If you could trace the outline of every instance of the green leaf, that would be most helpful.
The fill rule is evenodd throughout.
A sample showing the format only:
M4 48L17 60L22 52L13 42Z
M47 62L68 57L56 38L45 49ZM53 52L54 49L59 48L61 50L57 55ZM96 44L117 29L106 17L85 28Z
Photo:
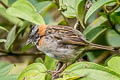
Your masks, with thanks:
M11 70L14 66L13 64L9 64L8 62L0 62L0 77L7 75ZM4 80L4 79L3 78L3 80Z
M0 80L17 80L18 75L13 74L9 75L8 75L11 70L14 66L14 64L11 64L7 62L0 62Z
M0 29L5 31L8 32L9 32L7 29L1 26L0 25Z
M28 45L24 45L23 49L22 47L22 52L24 52L28 50L29 49L34 46L34 44L30 44Z
M83 24L84 17L85 11L85 6L86 0L82 0L80 1L79 2L77 8L77 12L79 19L80 22L82 27L85 28Z
M35 5L36 10L43 16L45 16L46 12L53 6L54 6L54 5L52 1L42 1L44 2L40 2L36 4Z
M6 39L0 39L0 42L6 42Z
M75 13L74 7L75 5L75 0L59 0L59 4L60 6L59 10L63 12L62 13L65 17L69 18L72 18L76 16Z
M89 61L92 62L96 59L94 53L95 52L91 52L90 51L86 52L86 53Z
M36 63L40 63L44 64L43 59L39 57L39 59L38 57L35 61Z
M18 80L45 80L46 73L47 69L46 68L43 64L39 63L34 63L28 66L27 67L27 68L23 70L21 74L19 75Z
M56 23L55 21L50 13L51 12L47 12L44 18L44 19L46 23L46 24L51 25L58 25L57 21Z
M59 4L60 6L59 10L61 10L63 15L68 18L73 18L77 16L77 9L78 3L79 3L83 0L59 0Z
M120 24L120 10L119 12L115 12L110 15L111 20L116 23L119 24Z
M84 78L78 79L79 80L119 80L120 79L120 75L110 69L100 65L94 63L86 62L78 62L74 64L73 64L66 68L62 74L63 76L63 78L69 78L75 76L80 76ZM71 79L74 80L76 79Z
M23 27L22 25L19 30L17 32L17 36L19 36L27 27L31 25L31 23L27 21L24 21Z
M8 75L0 77L0 80L17 80L18 76L16 73L16 75L14 74L10 75Z
M95 20L89 25L87 27L84 31L83 34L86 35L93 29L99 26L107 21L107 19L102 16L99 17Z
M33 5L35 5L41 1L38 0L27 0Z
M99 26L93 29L88 33L86 35L87 40L91 42L93 41L101 34L108 29L106 27L108 26L101 26L103 25Z
M53 58L46 56L45 57L45 62L44 63L47 69L50 70L55 70L57 62L57 60ZM50 80L51 79L51 75L48 74L46 78L46 80Z
M9 50L10 47L16 38L16 24L10 31L8 34L7 39L5 45L5 49L8 50Z
M45 57L45 62L44 63L47 69L50 70L54 70L56 68L57 60L53 58L46 56Z
M15 2L17 1L15 0L8 0L8 6L10 6Z
M86 14L85 19L85 24L86 22L91 15L98 9L105 4L114 0L99 0L93 4L89 9Z
M31 3L30 3L26 0L18 0L14 3L13 3L11 7L7 9L7 13L13 16L15 16L26 20L36 24L44 24L44 20L43 20L42 16L37 13L35 8L33 7ZM13 13L14 13L14 14L13 15Z
M116 24L118 25L115 25L115 29L120 33L120 25Z
M71 76L73 77L63 78L59 78L55 80L78 80L82 77L78 76Z
M120 74L120 57L112 57L108 62L108 67L112 69L114 71Z
M12 16L6 13L6 9L4 7L0 7L0 15L12 23L19 25L17 26L22 26L23 25L23 21L19 19L14 16Z
M112 46L116 47L120 47L120 35L113 30L111 29L107 31L106 35L107 43Z

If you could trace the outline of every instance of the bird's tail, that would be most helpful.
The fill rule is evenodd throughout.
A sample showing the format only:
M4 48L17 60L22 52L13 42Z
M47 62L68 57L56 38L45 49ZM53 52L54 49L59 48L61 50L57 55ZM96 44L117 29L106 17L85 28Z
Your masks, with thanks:
M102 49L105 50L115 51L113 47L109 46L98 45L98 44L89 43L89 46L96 48Z

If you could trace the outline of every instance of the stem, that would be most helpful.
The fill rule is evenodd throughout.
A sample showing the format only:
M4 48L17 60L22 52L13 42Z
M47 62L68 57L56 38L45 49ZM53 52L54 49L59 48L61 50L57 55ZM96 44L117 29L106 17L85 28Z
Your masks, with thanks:
M103 9L107 15L108 22L110 23L112 29L113 26L114 28L114 25L111 20L110 17L111 13L107 10L105 6L103 6Z
M104 52L104 53L97 57L94 61L96 63L98 63L107 58L110 54L109 52Z
M1 0L0 0L0 4L2 4L7 10L8 6Z
M107 15L108 22L110 23L112 29L113 29L119 34L120 34L116 29L114 24L112 22L110 18L111 13L115 11L115 10L119 8L119 2L117 2L116 6L111 10L109 12L105 6L103 6L103 9Z

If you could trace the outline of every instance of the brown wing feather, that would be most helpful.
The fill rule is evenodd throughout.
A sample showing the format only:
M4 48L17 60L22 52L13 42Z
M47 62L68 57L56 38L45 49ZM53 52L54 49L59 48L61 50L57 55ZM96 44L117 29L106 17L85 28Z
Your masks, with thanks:
M83 45L87 45L89 43L87 41L80 31L76 30L71 27L67 26L47 26L47 30L46 30L49 35L49 32L52 32L51 34L53 34L55 38L60 39L61 39L61 41L62 43L71 44ZM51 30L52 30L53 31L51 31Z

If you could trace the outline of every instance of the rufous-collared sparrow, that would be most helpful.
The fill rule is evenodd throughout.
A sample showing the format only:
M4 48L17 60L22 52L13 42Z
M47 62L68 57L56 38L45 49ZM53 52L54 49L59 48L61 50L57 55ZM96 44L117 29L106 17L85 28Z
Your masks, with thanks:
M77 54L76 52L78 51L81 46L91 46L97 48L108 50L113 50L113 48L109 46L104 46L95 44L88 42L81 32L72 28L72 27L60 25L52 26L47 25L43 24L39 24L41 25L36 25L32 27L30 33L29 32L29 37L27 43L27 44L31 43L31 42L35 44L39 50L43 52L47 55L51 57L53 57L61 61L65 62L70 61L75 58L76 58Z

